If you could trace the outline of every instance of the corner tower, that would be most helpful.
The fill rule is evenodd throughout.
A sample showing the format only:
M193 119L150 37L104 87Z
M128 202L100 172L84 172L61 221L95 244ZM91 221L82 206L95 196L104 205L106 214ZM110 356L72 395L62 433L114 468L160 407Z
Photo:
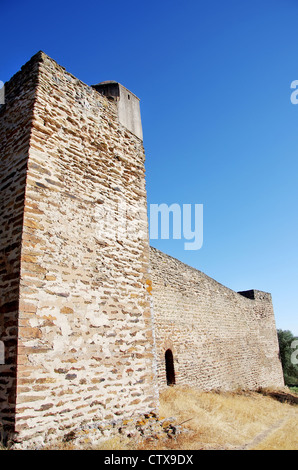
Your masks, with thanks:
M150 295L148 291L149 249L143 145L140 118L136 119L138 100L131 92L131 100L121 95L124 87L114 84L119 91L118 101L109 100L100 86L93 88L82 83L41 51L6 85L6 104L1 109L1 206L0 339L5 350L4 364L0 364L0 419L3 439L12 438L35 446L84 425L129 417L136 412L145 413L155 409L157 401Z

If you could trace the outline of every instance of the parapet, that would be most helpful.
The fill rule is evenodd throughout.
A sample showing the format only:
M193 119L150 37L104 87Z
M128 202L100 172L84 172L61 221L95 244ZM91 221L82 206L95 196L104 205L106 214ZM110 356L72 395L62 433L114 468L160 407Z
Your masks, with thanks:
M105 81L91 87L94 89L117 103L118 111L118 116L119 122L140 139L143 140L143 135L140 108L140 102L139 98L121 84L115 81Z
M254 300L258 300L272 302L272 298L270 293L265 292L253 289L251 290L244 291L240 291L237 293L249 299Z

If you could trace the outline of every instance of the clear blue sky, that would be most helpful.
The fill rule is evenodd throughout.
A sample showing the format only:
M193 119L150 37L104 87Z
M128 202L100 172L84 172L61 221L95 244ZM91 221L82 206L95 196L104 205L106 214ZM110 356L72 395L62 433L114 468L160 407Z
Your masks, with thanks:
M2 38L0 80L7 81L37 50L43 50L74 75L89 85L110 79L119 81L140 97L146 154L148 203L179 203L204 204L204 245L200 251L184 251L184 241L153 241L154 246L199 269L234 290L258 289L272 292L277 328L288 329L298 336L298 247L298 216L297 212L298 190L298 107L290 102L290 83L298 78L298 5L296 0L168 0L144 2L136 1L71 1L1 0L1 34Z

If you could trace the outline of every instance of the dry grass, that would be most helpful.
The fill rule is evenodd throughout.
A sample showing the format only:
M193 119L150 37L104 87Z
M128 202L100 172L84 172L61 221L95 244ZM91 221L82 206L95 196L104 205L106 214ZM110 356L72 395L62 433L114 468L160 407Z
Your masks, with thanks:
M298 450L298 434L297 427L298 423L297 412L295 416L289 417L281 427L277 430L273 432L258 445L254 446L254 450Z
M160 414L166 417L175 416L180 423L191 418L184 426L191 432L180 435L175 443L171 443L170 448L190 450L201 449L234 449L246 447L250 449L249 443L253 444L256 437L265 433L280 420L290 416L290 421L285 422L283 428L275 431L274 443L270 443L270 435L265 442L258 444L258 450L267 446L274 445L281 449L286 447L298 449L297 438L298 407L285 403L281 403L268 396L257 393L248 392L230 393L206 393L187 388L171 387L162 393L160 399ZM288 432L288 426L292 427Z

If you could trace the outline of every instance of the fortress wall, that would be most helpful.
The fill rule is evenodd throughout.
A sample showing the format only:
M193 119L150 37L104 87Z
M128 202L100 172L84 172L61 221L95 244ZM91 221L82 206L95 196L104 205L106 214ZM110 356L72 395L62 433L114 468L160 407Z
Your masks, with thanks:
M283 382L271 295L260 291L234 292L200 272L154 249L149 248L144 165L145 161L137 97L131 109L122 109L132 103L127 89L114 101L78 80L40 51L5 85L6 105L0 106L1 192L0 219L0 438L11 437L23 448L43 445L74 430L105 424L155 410L158 402L158 389L166 386L165 352L169 350L173 352L176 383L206 390L282 386Z
M18 372L16 407L16 430L19 440L30 439L37 444L44 442L45 434L51 439L83 425L128 417L134 413L148 412L156 407L157 389L154 375L153 338L148 275L149 255L144 168L144 151L142 141L119 124L116 105L90 87L79 81L43 53L39 53L35 58L39 71L30 144L22 245L19 317Z
M247 298L225 287L201 272L151 247L150 255L156 335L158 378L159 385L162 390L167 384L165 361L165 352L169 349L173 352L176 384L197 387L204 390L220 389L229 390L239 388L255 389L259 387L276 386L283 386L283 376L279 356L279 351L271 295L257 291L252 291L255 299Z
M0 106L0 337L2 354L0 360L0 437L2 438L14 428L15 420L17 342L20 271L20 259L26 174L28 159L29 143L37 77L37 65L35 60L31 61L5 85L5 104Z

